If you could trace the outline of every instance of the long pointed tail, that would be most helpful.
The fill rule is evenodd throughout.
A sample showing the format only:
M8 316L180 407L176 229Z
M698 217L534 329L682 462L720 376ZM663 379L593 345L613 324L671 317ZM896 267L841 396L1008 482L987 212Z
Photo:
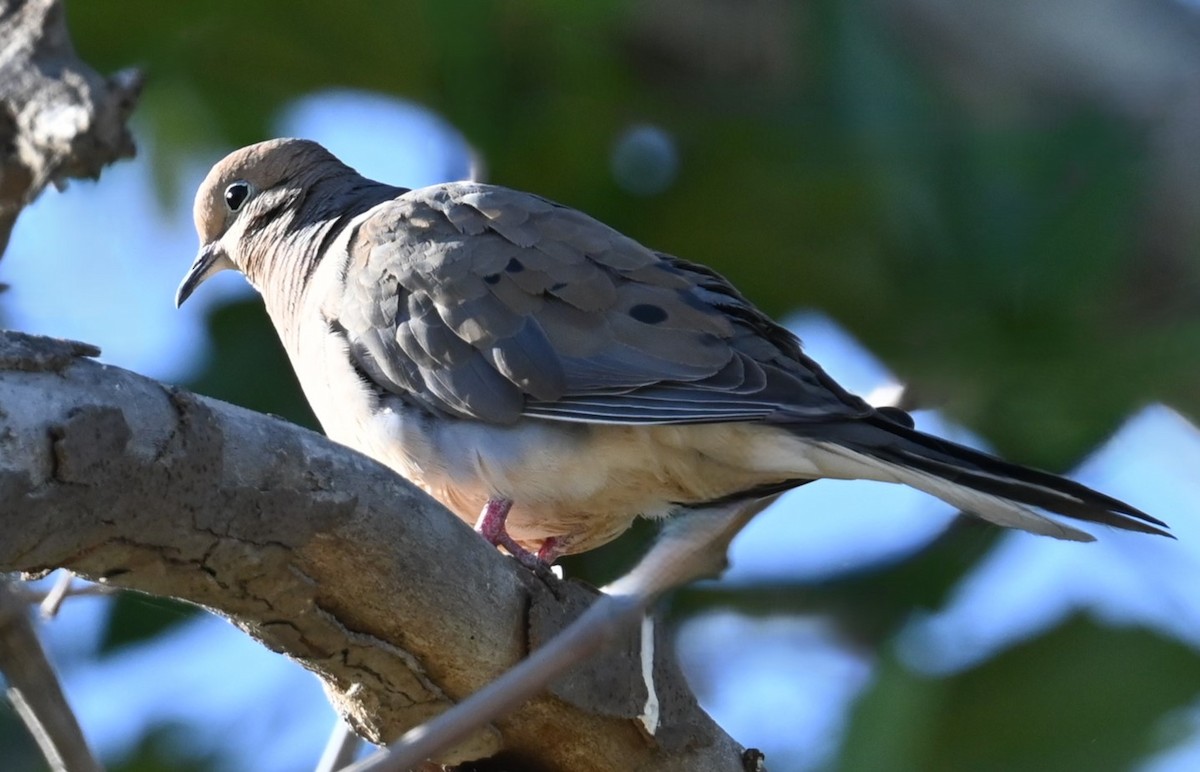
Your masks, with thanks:
M838 427L836 445L822 443L826 450L841 456L852 455L854 460L874 468L873 478L904 483L928 493L981 518L1003 525L1065 539L1090 542L1095 537L1035 512L1032 507L1074 519L1170 537L1166 524L1130 505L1065 478L1050 473L1023 466L917 431L880 414Z

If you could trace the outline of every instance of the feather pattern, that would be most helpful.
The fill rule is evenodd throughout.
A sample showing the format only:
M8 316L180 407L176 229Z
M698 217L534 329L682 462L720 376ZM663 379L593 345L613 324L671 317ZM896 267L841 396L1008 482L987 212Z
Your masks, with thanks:
M377 317L344 324L353 354L361 360L400 357L413 359L421 376L415 390L410 376L380 386L392 392L407 391L416 399L450 415L499 424L513 423L522 416L578 422L603 421L652 424L744 420L800 421L869 415L871 408L833 383L801 350L795 338L756 309L716 273L645 247L579 212L528 194L476 183L455 183L412 191L377 209L360 225L347 273L346 306L394 310L384 325L394 331L393 337L377 335Z

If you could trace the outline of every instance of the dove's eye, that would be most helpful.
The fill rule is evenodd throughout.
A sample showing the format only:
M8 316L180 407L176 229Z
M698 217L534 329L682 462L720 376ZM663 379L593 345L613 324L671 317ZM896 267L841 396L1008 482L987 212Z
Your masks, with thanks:
M224 199L228 209L232 212L237 212L248 198L252 190L248 182L242 181L236 181L228 186L225 190L224 195Z

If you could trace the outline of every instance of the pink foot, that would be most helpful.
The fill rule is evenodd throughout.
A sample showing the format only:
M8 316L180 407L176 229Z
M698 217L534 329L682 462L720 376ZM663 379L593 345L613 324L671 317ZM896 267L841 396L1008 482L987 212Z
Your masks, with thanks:
M502 547L522 564L533 570L546 570L548 564L541 556L546 549L545 543L536 555L520 545L506 532L506 519L513 504L512 500L501 498L490 498L485 506L475 526L475 530L492 545Z
M537 553L537 558L546 565L552 564L557 558L562 556L562 540L558 537L548 537L542 543Z

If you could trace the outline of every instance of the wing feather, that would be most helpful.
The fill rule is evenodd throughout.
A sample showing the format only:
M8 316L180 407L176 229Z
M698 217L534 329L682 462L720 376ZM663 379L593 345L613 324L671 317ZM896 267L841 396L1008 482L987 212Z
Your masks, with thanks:
M381 206L361 223L351 243L342 308L331 311L362 371L381 388L448 414L496 423L511 423L523 415L563 421L630 423L689 423L743 420L806 421L866 415L871 408L839 387L801 352L797 339L758 311L714 271L648 249L582 213L528 194L476 183L454 183L411 191Z

